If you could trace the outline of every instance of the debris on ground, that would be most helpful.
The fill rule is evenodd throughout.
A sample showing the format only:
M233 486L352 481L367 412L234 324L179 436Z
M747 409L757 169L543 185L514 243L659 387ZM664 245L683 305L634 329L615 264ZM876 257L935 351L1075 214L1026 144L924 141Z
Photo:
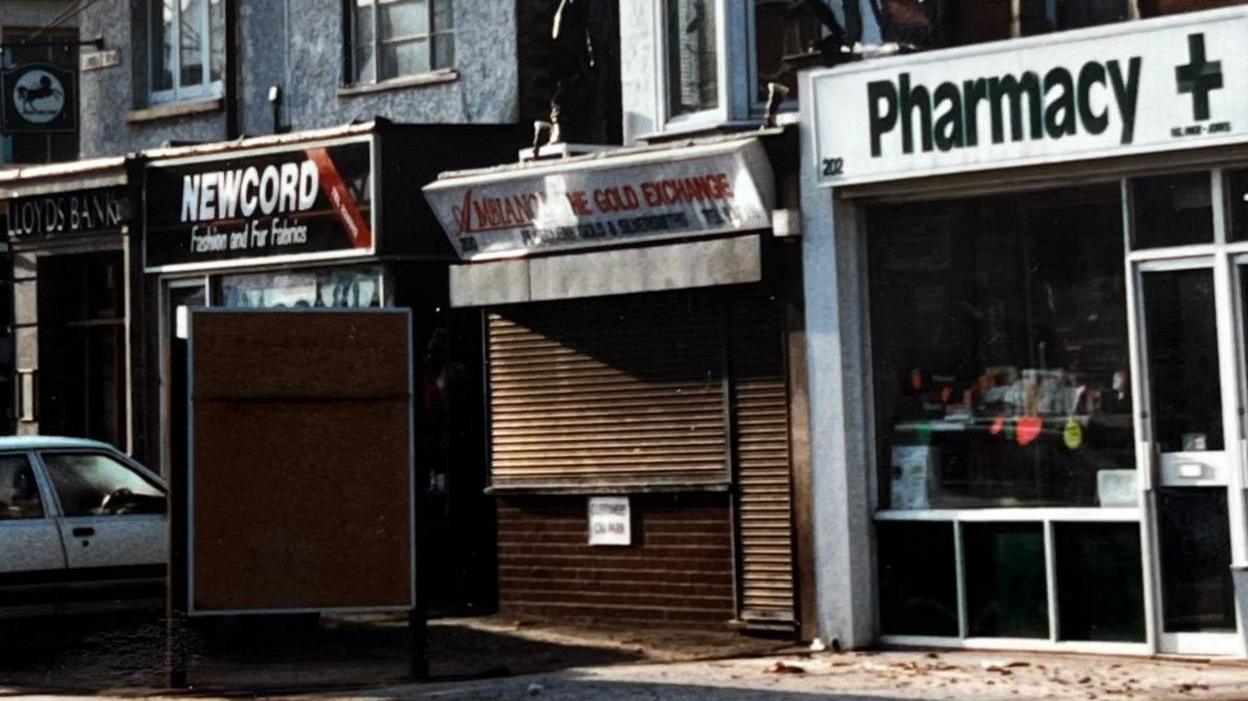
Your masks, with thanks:
M764 671L772 674L806 674L806 669L798 665L790 664L778 660L773 664Z

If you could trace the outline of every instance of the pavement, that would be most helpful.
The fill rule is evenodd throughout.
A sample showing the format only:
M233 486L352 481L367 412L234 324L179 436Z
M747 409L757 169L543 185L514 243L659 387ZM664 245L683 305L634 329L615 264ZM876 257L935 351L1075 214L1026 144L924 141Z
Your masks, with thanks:
M1228 661L957 651L810 652L775 640L761 640L726 632L619 629L589 624L562 626L489 617L436 620L430 627L430 681L405 682L407 656L400 622L382 618L321 622L315 635L298 629L299 643L288 637L274 647L272 633L227 631L228 651L210 641L198 647L190 674L191 688L172 694L161 687L161 659L150 635L151 619L95 621L84 635L56 636L54 650L21 654L41 647L14 643L13 630L0 631L0 697L103 700L145 698L173 699L266 698L312 701L358 700L609 701L681 701L712 698L733 701L980 699L987 701L1027 699L1132 700L1154 699L1209 700L1248 699L1248 664Z
M373 690L365 696L331 696L337 698L511 701L569 701L587 699L610 701L687 701L713 699L728 701L898 700L977 699L987 701L1015 701L1021 699L1150 699L1248 699L1248 667L1238 665L1058 655L995 656L968 652L884 652L839 654L578 668L555 673L500 680L428 687L411 685Z

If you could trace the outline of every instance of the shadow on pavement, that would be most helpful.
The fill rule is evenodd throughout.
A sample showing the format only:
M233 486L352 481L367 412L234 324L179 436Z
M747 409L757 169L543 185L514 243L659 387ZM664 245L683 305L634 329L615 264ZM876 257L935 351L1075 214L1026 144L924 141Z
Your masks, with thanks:
M247 618L197 622L181 642L189 663L188 676L192 694L245 694L341 690L409 682L409 634L405 619L377 617L366 620L300 617L280 619ZM160 616L151 613L63 617L0 622L0 695L39 693L143 693L165 688L166 628ZM575 666L609 665L640 660L644 655L623 650L551 643L463 626L431 625L429 653L430 681L468 680L548 672Z
M404 699L413 701L425 698L435 698L441 701L609 701L700 701L708 699L719 701L811 701L815 699L826 701L902 701L899 697L799 691L753 687L742 687L606 680L580 680L572 676L545 679L498 680L493 682L464 683L455 687L424 691L418 688L384 689L359 694L354 697L382 701ZM915 701L913 696L904 701Z

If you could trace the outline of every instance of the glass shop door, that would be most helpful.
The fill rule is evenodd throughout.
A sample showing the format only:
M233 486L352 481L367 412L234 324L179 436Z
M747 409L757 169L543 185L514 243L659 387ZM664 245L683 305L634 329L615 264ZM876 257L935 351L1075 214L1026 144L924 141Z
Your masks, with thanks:
M1248 271L1248 260L1232 266L1224 255L1138 262L1135 271L1140 382L1139 453L1149 465L1141 471L1152 557L1153 622L1159 652L1210 655L1240 655L1242 646L1238 638L1231 565L1242 539L1233 524L1242 523L1244 507L1231 496L1239 494L1243 412L1242 408L1243 346L1239 344L1240 270Z
M194 279L169 281L164 287L164 312L162 340L164 360L164 407L162 413L164 450L163 471L166 477L180 473L185 467L189 446L188 423L189 381L187 364L188 360L188 322L190 309L209 306L208 287L203 277Z

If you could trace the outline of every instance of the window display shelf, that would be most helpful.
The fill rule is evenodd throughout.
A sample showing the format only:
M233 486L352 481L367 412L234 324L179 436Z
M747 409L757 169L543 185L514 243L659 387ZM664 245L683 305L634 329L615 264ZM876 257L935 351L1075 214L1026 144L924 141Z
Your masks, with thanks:
M874 519L878 521L942 521L975 522L1123 522L1138 521L1142 515L1139 507L1033 507L903 510L894 509L877 511Z

